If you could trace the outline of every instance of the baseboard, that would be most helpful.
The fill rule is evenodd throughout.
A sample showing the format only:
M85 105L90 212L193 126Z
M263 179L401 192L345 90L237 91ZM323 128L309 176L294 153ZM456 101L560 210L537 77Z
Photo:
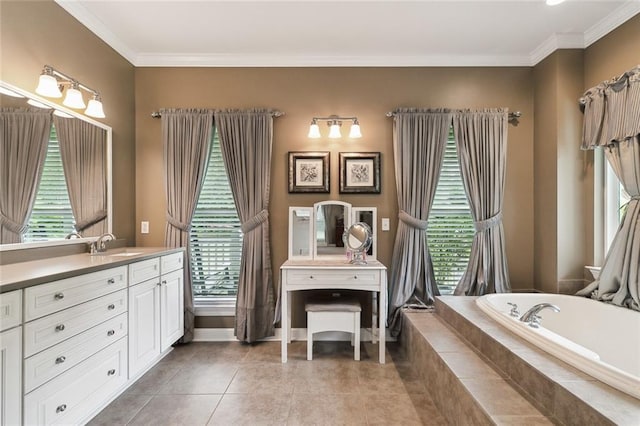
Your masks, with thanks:
M237 341L233 328L196 328L194 331L194 342ZM335 331L327 331L329 332L316 333L314 337L314 341L324 340L325 341L351 341L350 333ZM307 341L307 332L306 328L293 328L291 331L291 340L296 341ZM281 341L281 328L276 328L274 336L262 339L260 341ZM372 341L371 329L361 329L361 341ZM386 337L386 341L396 341L395 337L391 337L387 329Z

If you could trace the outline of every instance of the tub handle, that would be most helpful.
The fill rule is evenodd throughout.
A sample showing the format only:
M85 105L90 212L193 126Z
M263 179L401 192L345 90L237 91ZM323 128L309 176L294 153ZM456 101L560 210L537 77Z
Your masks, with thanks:
M517 304L509 302L506 303L511 306L511 311L510 309L509 315L512 317L518 318L520 315Z

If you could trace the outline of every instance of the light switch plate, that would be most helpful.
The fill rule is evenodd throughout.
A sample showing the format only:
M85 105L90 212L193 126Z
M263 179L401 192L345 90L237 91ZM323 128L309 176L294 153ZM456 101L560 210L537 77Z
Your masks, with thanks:
M390 229L390 225L389 218L382 218L381 221L381 227L382 231L389 231Z
M141 233L144 234L148 234L149 232L149 222L147 221L142 221L141 224Z

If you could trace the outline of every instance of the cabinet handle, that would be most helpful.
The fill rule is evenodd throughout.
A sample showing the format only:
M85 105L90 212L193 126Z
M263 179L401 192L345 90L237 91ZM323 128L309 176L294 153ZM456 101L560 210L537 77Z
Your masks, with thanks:
M60 356L56 358L55 363L57 364L61 364L65 362L66 361L66 357L64 356Z
M164 279L162 282L163 285L166 285L167 283L166 279L165 281Z
M60 324L55 327L55 331L58 332L63 331L65 329L65 325L64 324Z
M60 300L64 299L64 295L61 291L60 293L55 293L54 298L56 300Z
M113 336L115 333L115 331L113 330L108 330L107 335L109 336Z
M65 411L67 407L66 404L63 404L61 405L56 408L56 413L60 413Z
M109 306L108 304L108 310L113 310L115 309L115 305L114 304L110 304Z
M110 376L111 376L115 375L116 371L115 369L110 369L109 371L108 369L107 375Z
M109 278L107 281L108 284L113 284L115 283L115 279L113 278Z

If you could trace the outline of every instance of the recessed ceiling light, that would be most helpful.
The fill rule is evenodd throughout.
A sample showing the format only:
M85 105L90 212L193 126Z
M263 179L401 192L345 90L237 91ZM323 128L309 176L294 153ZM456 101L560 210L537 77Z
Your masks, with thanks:
M550 6L558 5L559 4L564 2L566 0L546 0L546 4Z

